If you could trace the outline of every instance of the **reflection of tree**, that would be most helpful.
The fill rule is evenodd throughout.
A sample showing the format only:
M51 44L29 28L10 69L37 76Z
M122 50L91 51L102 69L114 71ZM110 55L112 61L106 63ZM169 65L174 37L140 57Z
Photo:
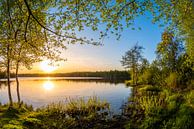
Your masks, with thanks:
M106 83L115 84L124 83L125 80L118 80L104 79L61 79L57 80L57 79L54 81L62 81L75 82L95 82L96 84L99 83Z
M1 81L0 84L0 90L6 87L6 81Z
M106 79L95 77L94 78L90 77L85 77L87 78L83 77L77 77L79 78L73 77L66 77L68 78L64 77L52 77L48 80L57 81L61 81L76 82L89 82L102 83L106 83L115 84L124 83L125 81L125 79ZM36 77L38 78L32 79L29 80L38 81L42 81L46 79L47 80L49 79L45 78L42 78Z

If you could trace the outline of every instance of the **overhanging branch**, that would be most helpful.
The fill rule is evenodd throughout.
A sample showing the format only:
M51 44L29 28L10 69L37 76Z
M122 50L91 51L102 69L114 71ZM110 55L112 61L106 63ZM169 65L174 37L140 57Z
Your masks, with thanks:
M83 40L82 38L78 38L71 36L67 35L63 35L59 34L56 32L48 28L42 24L40 22L33 14L28 4L27 0L24 0L24 2L27 8L29 15L31 15L34 20L43 28L48 31L56 35L61 37L75 40L87 43L89 44L91 42Z

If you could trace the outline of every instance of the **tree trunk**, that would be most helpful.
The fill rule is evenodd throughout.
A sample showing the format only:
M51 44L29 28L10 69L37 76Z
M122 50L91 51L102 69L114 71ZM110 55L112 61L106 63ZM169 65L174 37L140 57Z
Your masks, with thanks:
M13 104L11 92L10 78L10 55L9 57L10 49L8 44L7 49L7 77L8 89L8 93L10 106L13 106Z
M133 81L133 86L135 83L135 70L133 66L132 70L133 68L132 73L133 79L132 77Z
M135 85L137 85L138 77L138 70L136 66L135 71Z
M18 100L18 104L19 106L21 101L20 100L20 94L19 85L18 72L19 66L19 62L17 62L16 67L16 76L17 90L17 96Z

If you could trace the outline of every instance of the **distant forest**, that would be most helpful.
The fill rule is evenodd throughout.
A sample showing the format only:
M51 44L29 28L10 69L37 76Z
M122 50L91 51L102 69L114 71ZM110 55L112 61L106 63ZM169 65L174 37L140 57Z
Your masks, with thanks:
M49 77L47 76L52 77L102 77L104 79L113 80L117 79L122 80L130 79L130 75L129 72L125 71L112 70L110 71L104 71L88 72L78 72L62 73L54 73L48 74L42 73L26 74L19 74L19 77ZM5 73L1 72L0 74L0 78L4 78L6 77ZM11 77L14 77L14 74L11 74Z

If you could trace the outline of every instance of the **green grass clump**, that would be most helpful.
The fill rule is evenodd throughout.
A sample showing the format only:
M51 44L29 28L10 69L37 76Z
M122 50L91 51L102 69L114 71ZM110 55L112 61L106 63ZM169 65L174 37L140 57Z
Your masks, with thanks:
M13 106L9 106L8 104L2 105L0 105L0 128L21 129L22 127L22 121L20 120L21 118L22 117L29 113L33 110L31 106L27 106L26 104L22 104L18 105L17 103L14 103Z
M110 106L107 102L103 101L100 101L97 97L93 97L86 100L84 98L76 99L78 100L69 99L67 104L61 103L54 103L42 108L41 108L36 111L40 112L39 116L37 117L41 119L44 124L45 122L45 128L57 128L55 127L62 128L78 128L83 127L87 128L95 126L101 121L105 121L108 117L110 111L109 110Z
M2 129L23 129L23 127L19 125L7 124L3 126Z

